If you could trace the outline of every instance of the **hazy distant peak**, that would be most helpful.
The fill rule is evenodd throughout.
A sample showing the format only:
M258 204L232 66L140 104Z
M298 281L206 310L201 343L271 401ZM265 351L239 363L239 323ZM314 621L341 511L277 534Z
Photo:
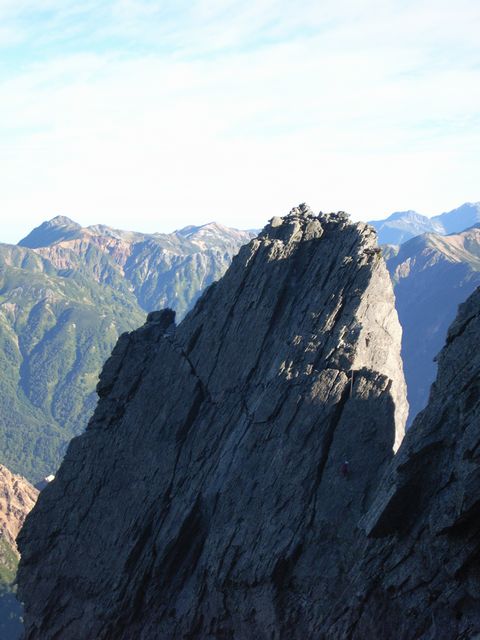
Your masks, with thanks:
M405 211L401 211L395 212L386 218L386 221L403 220L418 220L425 221L429 220L429 218L413 210L407 210Z
M184 237L191 237L191 236L201 232L215 231L228 232L234 230L219 223L212 221L199 226L194 225L190 225L176 231L175 233Z
M194 234L195 234L201 229L205 226L216 224L213 222L209 222L211 223L207 223L204 225L189 225L178 230L174 231L174 233L183 237L189 237Z
M480 202L467 202L457 208L439 215L432 218L432 221L436 221L441 224L444 230L444 233L454 233L465 229L480 221Z
M149 235L133 231L120 230L103 224L98 224L89 226L85 229L88 233L94 236L106 237L130 242L143 239Z
M118 229L102 224L91 225L84 227L67 217L59 215L43 223L34 229L17 244L21 246L34 249L47 247L64 241L82 238L86 239L95 237L107 238L132 244L150 241L166 243L175 246L179 241L190 246L194 251L196 246L203 249L213 246L231 244L245 243L256 234L249 231L238 230L213 221L202 225L191 225L170 233L145 233Z
M67 217L59 215L49 220L44 222L40 225L32 230L29 234L18 243L21 246L32 248L38 248L48 246L56 242L77 237L79 233L82 229L81 225Z
M229 244L241 241L245 243L256 234L251 233L251 232L228 227L216 222L211 222L198 226L190 225L174 232L178 236L187 240L196 245L202 249L207 249L210 245L215 246L223 242Z
M81 228L81 225L74 221L68 217L63 215L58 215L42 224L52 226L57 226Z
M480 210L480 201L476 201L478 202L466 202L461 205L458 207L448 212L446 212L440 215L446 215L450 213L453 213L458 212L464 210L472 209L476 210Z
M480 203L468 202L455 209L430 218L411 210L394 213L382 220L374 220L369 222L377 231L380 244L401 244L424 233L435 233L443 235L460 232L480 222Z
M414 237L427 232L443 232L443 227L434 221L423 215L413 210L407 210L393 213L384 220L374 220L369 222L377 231L380 244L400 244Z

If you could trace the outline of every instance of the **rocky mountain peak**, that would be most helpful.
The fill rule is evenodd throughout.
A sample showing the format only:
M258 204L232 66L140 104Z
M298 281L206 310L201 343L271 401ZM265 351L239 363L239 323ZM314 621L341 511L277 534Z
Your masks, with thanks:
M273 218L260 235L241 249L223 278L209 287L186 318L176 327L171 310L150 316L143 328L121 337L103 371L98 389L100 400L86 433L73 440L55 480L46 487L20 535L22 559L18 580L21 597L26 603L26 636L30 639L76 638L231 637L312 637L312 631L325 614L325 603L335 598L353 563L357 521L368 511L377 486L402 438L407 409L400 353L401 332L394 306L392 287L371 226L351 223L345 213L315 215L303 204L283 218Z
M80 225L67 217L59 215L43 223L34 229L24 238L17 245L26 247L34 249L48 246L59 241L71 239L78 236L82 229Z
M299 217L304 216L311 217L315 217L315 215L307 203L302 203L297 206L292 208L289 213L286 217Z
M80 225L68 217L63 215L58 215L53 218L45 223L47 225L50 227L68 227L81 228L81 225Z

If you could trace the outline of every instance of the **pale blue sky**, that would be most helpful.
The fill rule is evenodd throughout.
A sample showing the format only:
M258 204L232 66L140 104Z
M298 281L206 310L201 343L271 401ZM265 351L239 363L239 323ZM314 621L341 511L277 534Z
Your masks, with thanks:
M214 220L237 227L260 227L270 216L284 213L302 200L322 210L345 209L356 218L376 218L397 210L413 208L428 215L451 209L463 202L480 200L480 3L475 0L389 0L283 1L267 0L245 1L51 0L0 0L0 99L1 241L15 241L43 220L62 213L84 224L101 223L147 231L164 231Z

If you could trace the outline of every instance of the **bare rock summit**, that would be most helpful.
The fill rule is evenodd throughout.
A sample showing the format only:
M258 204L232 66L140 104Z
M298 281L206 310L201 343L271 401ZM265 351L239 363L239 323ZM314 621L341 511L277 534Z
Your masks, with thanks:
M223 638L315 638L330 614L330 604L339 598L357 558L358 522L369 512L379 484L403 436L407 407L400 351L401 332L395 309L391 282L370 225L352 223L344 213L314 215L305 204L281 218L276 218L236 256L222 280L209 287L186 318L176 327L170 309L151 315L143 328L122 336L105 367L98 386L100 401L85 433L72 441L56 478L42 493L19 538L22 557L18 578L20 595L25 603L26 640Z

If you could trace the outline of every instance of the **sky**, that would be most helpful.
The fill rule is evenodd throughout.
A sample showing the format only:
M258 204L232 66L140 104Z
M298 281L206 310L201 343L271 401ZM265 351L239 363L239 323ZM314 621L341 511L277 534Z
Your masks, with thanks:
M85 225L99 223L147 232L166 231L213 220L240 228L260 228L272 215L283 215L298 203L306 201L315 210L347 210L356 219L381 218L396 210L413 209L430 216L480 198L480 4L477 0L299 0L295 3L277 0L0 0L0 241L15 242L44 220L63 214Z

